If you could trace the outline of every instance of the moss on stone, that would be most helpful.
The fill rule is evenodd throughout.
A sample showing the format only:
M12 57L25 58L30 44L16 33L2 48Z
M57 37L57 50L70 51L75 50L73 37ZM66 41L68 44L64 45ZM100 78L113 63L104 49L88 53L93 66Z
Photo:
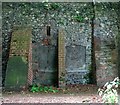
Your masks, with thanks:
M21 56L12 56L14 57L10 57L8 62L6 75L5 86L6 88L13 87L17 87L24 86L27 82L27 72L28 66L23 60Z

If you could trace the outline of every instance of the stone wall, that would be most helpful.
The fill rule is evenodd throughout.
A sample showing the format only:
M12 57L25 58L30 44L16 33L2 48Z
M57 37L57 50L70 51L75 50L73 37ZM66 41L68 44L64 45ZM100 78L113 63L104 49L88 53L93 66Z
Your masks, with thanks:
M12 29L12 22L13 14L9 11L14 11L10 8L8 9L6 9L2 11L2 82L4 86L5 78L6 70L8 58L9 54L8 55L9 51L11 37L12 33L11 35ZM2 10L3 8L3 3L2 5Z
M103 5L102 3L98 4L100 3L96 4L96 8L95 15L96 15L95 22L95 29L94 33L95 41L95 49L96 63L96 67L97 73L96 71L97 79L97 84L98 86L102 86L104 84L108 81L112 81L114 78L118 76L117 61L117 48L116 37L118 34L118 30L116 18L117 18L116 15L117 17L115 10L113 9L109 9L109 4Z
M40 52L44 52L44 49L51 51L50 49L54 49L55 53L52 52L51 53L52 58L51 58L54 62L55 67L52 68L58 69L58 61L57 56L53 55L55 54L57 55L58 37L58 32L61 26L64 31L65 45L65 68L66 74L65 76L67 84L76 84L83 83L83 84L88 82L89 78L85 79L86 75L91 69L91 36L92 30L91 23L91 19L93 15L93 8L91 3L3 3L3 12L2 17L3 25L2 29L3 57L3 72L6 68L5 65L7 62L7 57L9 49L9 42L11 37L12 27L17 25L18 26L32 26L32 61L33 79L33 83L44 83L44 81L51 78L55 79L56 77L55 83L57 80L57 71L47 71L41 70L41 65L40 61L41 59ZM108 8L109 7L107 3L102 4L97 2L95 10L95 25L94 29L95 49L96 65L97 85L101 86L107 81L111 80L117 76L116 59L116 35L118 34L118 30L116 20L117 16L114 9ZM50 38L47 34L47 27L49 24L51 29L50 34ZM75 55L70 57L76 60L66 59L71 55ZM46 83L52 84L52 81L46 81ZM83 57L81 61L77 60L82 56ZM70 67L73 61L77 62ZM73 52L73 54L69 53L69 47L71 49L70 52ZM50 45L50 47L46 47L46 45ZM81 66L77 64L81 63ZM81 52L80 54L77 52ZM56 60L52 59L55 58Z
M2 25L1 27L2 23L2 11L0 10L0 91L1 93L2 81ZM2 8L2 3L0 3L0 9Z
M65 42L66 54L66 69L67 73L66 78L67 84L72 84L87 83L87 81L84 77L89 71L89 67L91 64L91 29L90 20L86 20L88 21L85 24L84 22L80 23L73 22L73 25L72 23L67 26L69 27L66 27L65 41L66 43Z
M43 4L49 6L45 7L44 6L44 10L41 6L41 11L36 20L34 16L32 19L33 25L34 25L33 30L33 39L32 37L33 43L33 71L34 71L38 70L37 77L33 77L35 78L37 78L33 80L36 81L39 76L40 70L41 72L40 64L34 62L40 62L38 55L38 52L41 52L39 48L38 49L38 44L42 44L40 45L43 46L45 45L40 43L45 39L43 38L47 38L46 31L47 24L48 25L50 25L51 29L50 35L51 33L50 40L51 40L50 45L55 46L57 46L58 34L58 30L62 27L64 32L65 46L65 55L67 58L67 54L69 54L66 50L67 46L70 47L75 45L76 46L84 46L85 50L86 51L82 52L81 51L81 55L77 55L82 57L82 53L85 53L83 54L85 59L84 64L83 64L82 60L81 62L83 65L76 67L77 69L77 71L71 71L65 65L66 70L66 74L65 76L67 85L68 84L75 84L75 81L79 81L77 83L81 83L83 82L79 82L83 80L84 76L79 76L79 78L75 78L77 73L81 71L82 73L80 74L87 75L85 74L89 71L88 69L91 64L91 24L90 26L92 12L91 11L91 5L90 5L87 3L72 3L74 4L68 3L57 3L51 4L53 3ZM70 77L75 79L73 79L71 80L69 80ZM45 8L50 8L46 11ZM33 12L34 10L36 8L33 8ZM84 11L86 10L87 12L85 13ZM62 62L66 62L66 58L65 59L65 61ZM45 80L45 75L44 78ZM51 78L50 76L49 79ZM46 14L44 13L46 12ZM56 66L58 66L57 64ZM76 63L76 60L75 61ZM78 62L79 64L79 61ZM77 80L78 79L80 80Z

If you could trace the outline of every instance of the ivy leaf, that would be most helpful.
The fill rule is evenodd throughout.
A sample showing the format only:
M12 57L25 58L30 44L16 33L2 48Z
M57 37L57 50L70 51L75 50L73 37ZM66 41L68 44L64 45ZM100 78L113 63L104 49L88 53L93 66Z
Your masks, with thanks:
M74 16L74 20L79 21L77 22L82 22L83 20L84 19L80 16Z
M54 3L51 4L51 9L55 10L60 7L58 4Z
M44 92L47 92L49 89L46 85L44 88Z
M41 86L39 89L40 92L43 92L44 90L43 86L42 88Z

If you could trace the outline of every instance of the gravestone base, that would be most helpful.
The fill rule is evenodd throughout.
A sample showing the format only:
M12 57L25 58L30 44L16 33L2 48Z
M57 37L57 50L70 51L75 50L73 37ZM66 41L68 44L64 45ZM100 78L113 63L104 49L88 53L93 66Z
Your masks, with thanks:
M90 72L87 70L82 70L80 71L68 71L66 75L66 84L87 84L89 80L85 78L88 76L86 75Z

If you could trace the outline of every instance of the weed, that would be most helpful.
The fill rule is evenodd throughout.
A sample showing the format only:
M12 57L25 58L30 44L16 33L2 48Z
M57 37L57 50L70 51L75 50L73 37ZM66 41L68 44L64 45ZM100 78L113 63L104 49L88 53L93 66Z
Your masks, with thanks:
M51 5L51 9L55 10L59 8L60 6L60 5L56 3L52 3Z
M44 2L43 4L43 8L46 10L55 10L59 8L60 6L60 5L56 3L52 3Z
M73 19L79 22L82 22L83 21L83 17L81 16L74 16Z
M41 86L33 85L31 89L29 90L34 93L37 92L43 92L47 93L50 92L57 93L58 91L59 90L55 89L51 86L50 87L46 86Z
M39 87L35 85L33 85L30 91L32 91L34 94L34 92L38 92L39 91Z

